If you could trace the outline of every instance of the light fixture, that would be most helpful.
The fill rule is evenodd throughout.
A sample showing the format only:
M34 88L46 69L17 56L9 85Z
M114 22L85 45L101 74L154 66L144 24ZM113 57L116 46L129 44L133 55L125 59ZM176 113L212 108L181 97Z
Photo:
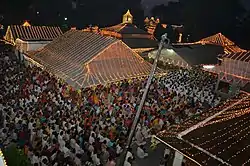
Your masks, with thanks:
M66 21L69 19L66 17L63 19Z
M206 69L212 69L216 67L213 65L203 65L203 68Z
M170 52L168 53L174 53L174 50L172 49L166 49Z

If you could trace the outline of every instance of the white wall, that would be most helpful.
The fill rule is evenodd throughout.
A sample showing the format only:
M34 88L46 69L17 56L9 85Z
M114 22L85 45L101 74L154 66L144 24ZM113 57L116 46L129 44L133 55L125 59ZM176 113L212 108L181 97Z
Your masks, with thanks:
M24 41L20 39L17 39L15 43L16 43L16 47L18 51L19 50L22 53L28 51L33 51L43 47L50 43L52 41Z

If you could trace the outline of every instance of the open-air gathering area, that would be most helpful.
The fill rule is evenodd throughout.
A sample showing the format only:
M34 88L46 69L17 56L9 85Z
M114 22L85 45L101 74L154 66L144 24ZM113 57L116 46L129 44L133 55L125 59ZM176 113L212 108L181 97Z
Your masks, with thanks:
M50 2L40 0L23 2L4 0L0 4L0 143L0 166L250 166L250 46L248 40L250 36L250 5L247 1L218 3L216 8L210 10L215 13L210 16L203 14L199 15L202 9L206 14L214 1L203 4L196 0L181 0L177 2L158 2L121 0L120 6L110 2L97 4L81 0ZM223 14L222 9L228 9L228 15ZM86 16L88 10L94 13ZM200 9L191 6L195 3ZM18 5L22 10L12 5ZM237 29L237 34L232 30Z

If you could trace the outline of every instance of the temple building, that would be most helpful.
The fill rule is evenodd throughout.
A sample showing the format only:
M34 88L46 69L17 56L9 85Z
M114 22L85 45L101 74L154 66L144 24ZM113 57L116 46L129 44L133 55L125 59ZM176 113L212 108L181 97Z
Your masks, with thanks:
M147 16L144 21L145 25L145 29L146 28L148 33L152 35L154 35L157 25L160 25L161 27L166 29L168 27L166 26L171 26L174 31L179 34L179 36L176 42L179 43L183 42L182 41L182 36L183 36L182 34L184 30L184 26L182 25L172 25L161 23L159 18L157 18L151 17L150 20Z
M156 27L160 22L161 21L157 18L156 20L154 17L151 17L150 20L147 16L144 21L145 25L145 27L147 30L147 32L153 35L155 31Z
M135 51L139 53L146 51L152 50L158 46L158 44L156 40L153 35L139 28L135 25L133 23L133 17L129 10L123 15L122 19L122 23L109 27L102 28L100 29L100 33L105 36L111 36L121 40L127 45Z
M30 51L34 51L43 47L48 44L54 39L63 34L62 30L58 27L42 26L32 26L29 22L25 21L23 25L12 25L8 26L6 33L4 37L5 41L14 46L15 46L15 52L19 60L23 61L23 56L25 52Z
M141 78L147 76L151 72L152 65L135 52L120 40L113 37L105 36L96 33L86 32L78 30L69 30L62 35L51 42L51 43L35 53L33 52L27 52L26 55L25 60L27 60L27 64L39 66L40 67L55 75L66 82L75 89L79 89L89 87L100 85L106 85L113 82L119 82L123 80L130 80L134 78ZM166 73L157 67L156 73L160 75Z
M241 52L246 52L246 50L242 49L239 47L233 42L226 37L221 33L217 33L217 34L204 38L197 42L195 43L204 44L202 45L207 44L218 45L223 47L224 48L224 52L227 54Z

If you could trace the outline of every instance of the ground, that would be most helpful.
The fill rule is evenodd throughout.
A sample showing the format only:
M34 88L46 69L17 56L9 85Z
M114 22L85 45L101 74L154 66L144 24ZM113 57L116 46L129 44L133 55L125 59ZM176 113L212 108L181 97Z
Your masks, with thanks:
M151 150L150 148L151 142L150 144L150 140L147 140L147 145L146 143L145 147L149 155L148 157L143 159L139 159L136 155L136 147L137 147L134 143L132 146L133 152L135 159L133 164L131 165L134 166L159 166L160 164L161 159L163 158L164 150L166 146L162 144L158 144L157 148L155 150ZM119 162L119 158L117 162L118 164Z
M150 145L150 141L146 146L146 148L148 152L149 156L148 157L144 159L140 159L136 158L135 164L132 166L159 166L161 159L163 158L164 150L166 146L162 144L159 144L155 150L151 150L149 147ZM135 152L134 154L136 154Z

